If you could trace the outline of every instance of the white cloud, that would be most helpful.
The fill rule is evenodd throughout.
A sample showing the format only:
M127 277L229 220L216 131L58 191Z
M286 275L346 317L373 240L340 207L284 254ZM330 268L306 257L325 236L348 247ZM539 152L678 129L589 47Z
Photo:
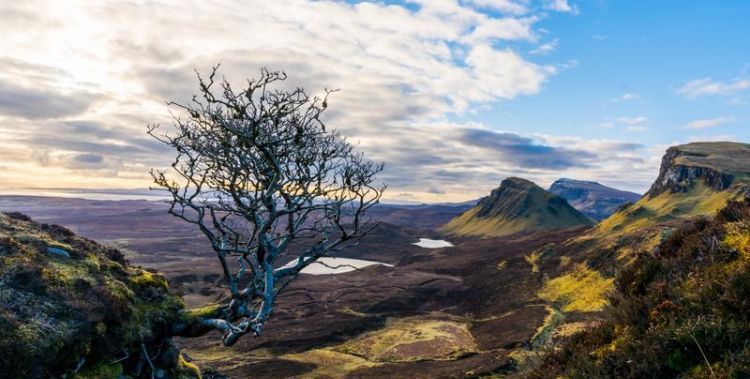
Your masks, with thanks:
M569 4L567 0L545 0L544 5L545 9L554 10L554 11L570 13L577 13L577 9Z
M470 0L469 3L473 4L479 7L484 8L495 10L512 14L526 14L530 10L524 5L514 1L508 0Z
M530 54L535 55L545 55L553 52L557 49L558 41L557 39L553 41L548 43L543 44L530 51Z
M626 133L627 132L641 132L649 130L646 127L642 126L629 126L625 128Z
M623 125L632 126L637 126L645 124L648 120L646 117L642 116L637 116L635 117L620 117L615 120L618 123Z
M640 99L640 96L637 94L628 92L616 97L611 99L612 101L619 102L623 102L632 101Z
M686 124L686 127L692 129L703 129L712 128L727 124L735 121L734 117L722 116L717 118L695 120L690 122Z
M462 40L470 44L485 43L500 40L532 40L535 38L531 28L535 20L534 18L526 18L522 19L510 18L502 18L498 19L489 19L478 24L472 33Z
M314 92L327 88L343 89L329 100L328 125L341 130L371 158L387 162L382 178L391 184L390 198L402 192L417 200L460 200L485 194L507 175L518 175L543 183L562 175L603 180L612 183L640 183L652 179L644 177L637 145L613 141L592 141L584 138L518 135L517 140L531 147L532 157L521 160L502 152L492 155L461 137L467 129L490 129L485 125L444 121L457 114L508 99L539 93L553 75L576 64L572 61L558 66L541 64L519 54L510 41L535 42L535 24L542 15L525 1L457 1L414 0L417 8L373 2L308 1L304 0L224 2L221 6L201 1L119 2L74 3L42 0L25 2L0 2L0 14L23 12L30 17L0 24L1 39L0 80L14 79L20 88L38 88L63 96L84 93L97 97L95 106L81 106L79 114L50 114L41 119L21 118L12 113L0 114L0 160L6 168L0 171L0 186L40 182L57 187L146 187L149 183L148 168L167 165L172 153L145 135L145 125L150 122L170 123L163 100L187 100L196 90L193 68L204 73L219 61L228 80L239 85L264 67L287 70L290 86L301 86ZM570 159L564 171L549 168L545 157L554 152L582 151L580 160ZM505 6L503 17L481 10L494 4L494 9ZM502 149L519 149L512 143Z
M237 84L258 73L261 67L286 70L290 78L287 84L318 92L326 87L343 89L330 99L329 124L345 133L373 158L387 160L390 167L418 159L431 132L421 125L497 101L537 93L557 69L533 63L512 49L507 41L534 41L537 16L525 6L526 2L476 0L472 6L456 1L414 1L415 7L371 2L310 1L304 0L224 2L220 5L198 1L125 2L69 3L38 1L0 3L0 14L25 14L24 18L10 17L1 24L0 83L12 82L17 90L0 97L0 136L7 151L46 151L48 170L67 170L47 177L63 178L69 186L85 186L96 181L84 172L114 161L111 185L128 187L148 185L148 167L167 163L169 154L144 135L146 122L170 123L163 100L186 100L197 90L193 69L204 72L220 61L226 78ZM46 109L21 108L13 103L21 92L28 99L46 100ZM41 162L17 153L18 171L42 172L33 168ZM66 123L83 120L96 127L63 135ZM391 134L386 151L376 149L384 134ZM73 97L79 101L59 110L57 104ZM485 12L479 6L503 11L508 17ZM0 183L9 183L10 172L0 172ZM47 138L51 133L62 134L56 142ZM68 169L78 163L82 168L74 173ZM122 133L105 133L114 128ZM95 97L97 106L89 106Z
M716 81L711 78L703 78L701 79L693 80L686 83L677 89L677 93L688 98L695 98L707 95L731 95L744 90L750 89L750 80L744 79L738 79L727 82Z

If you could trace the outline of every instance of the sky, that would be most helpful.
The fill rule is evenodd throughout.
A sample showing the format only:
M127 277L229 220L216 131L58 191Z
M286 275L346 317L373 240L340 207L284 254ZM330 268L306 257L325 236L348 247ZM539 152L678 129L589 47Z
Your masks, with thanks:
M644 192L656 176L663 151L670 145L707 140L750 141L750 45L750 1L483 0L336 1L287 0L265 1L49 1L0 2L0 165L0 191L18 193L35 189L145 189L151 184L149 169L167 167L174 152L145 134L148 123L171 124L168 100L184 101L197 92L196 70L204 74L219 62L222 75L239 86L263 67L288 73L288 86L301 86L314 94L335 87L325 119L328 126L339 130L371 159L386 162L380 178L390 186L383 200L395 202L446 202L470 200L485 195L507 176L520 176L545 187L559 177L593 180L622 189Z

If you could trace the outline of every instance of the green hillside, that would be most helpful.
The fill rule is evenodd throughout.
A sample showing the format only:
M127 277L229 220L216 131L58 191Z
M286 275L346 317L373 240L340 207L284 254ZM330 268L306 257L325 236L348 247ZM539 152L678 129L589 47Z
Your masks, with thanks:
M711 216L726 205L728 201L743 199L750 191L750 145L726 142L704 142L674 146L668 149L663 158L658 177L647 194L634 204L623 206L620 210L598 224L591 230L578 238L577 242L587 243L589 251L615 250L618 259L631 259L632 251L653 249L671 229L679 225L682 221L704 216Z
M543 189L530 181L512 177L503 180L499 188L493 190L489 196L482 199L479 204L455 218L441 228L442 232L452 235L490 237L504 236L522 232L567 228L585 225L592 225L592 221L569 205L566 200Z

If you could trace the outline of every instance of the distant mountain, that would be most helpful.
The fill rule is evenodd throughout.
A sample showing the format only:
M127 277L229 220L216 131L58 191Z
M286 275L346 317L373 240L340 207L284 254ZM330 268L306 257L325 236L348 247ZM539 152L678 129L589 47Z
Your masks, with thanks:
M569 204L585 215L597 221L604 219L612 214L621 206L626 203L633 203L639 200L641 195L632 192L624 191L613 188L591 181L584 181L565 178L561 178L554 182L549 189L549 191L566 199Z
M474 200L469 202L461 203L421 204L379 204L368 211L368 215L373 219L382 222L418 229L434 230L438 228L465 211L476 205L478 200Z
M593 224L592 220L576 210L563 198L547 191L525 179L511 177L503 180L499 188L492 191L490 195L484 198L475 206L449 222L440 229L444 233L455 235L493 237L509 235L520 232L542 230L567 228Z

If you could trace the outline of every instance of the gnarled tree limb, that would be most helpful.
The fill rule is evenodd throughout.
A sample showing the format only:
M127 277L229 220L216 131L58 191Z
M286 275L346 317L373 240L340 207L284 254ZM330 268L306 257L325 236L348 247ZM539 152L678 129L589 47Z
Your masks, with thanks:
M375 177L383 168L382 164L366 160L338 131L326 129L321 117L328 104L329 89L322 97L311 97L301 88L291 90L273 89L287 77L284 73L262 70L260 78L249 80L241 91L236 92L226 80L217 80L217 65L206 80L198 74L200 94L187 104L167 103L177 109L171 131L161 135L159 125L150 125L148 133L176 150L176 157L168 171L151 171L156 184L171 194L169 213L196 226L209 240L228 284L230 299L221 311L184 324L177 331L192 334L202 330L221 330L224 334L223 343L230 346L247 333L259 334L273 311L276 297L305 267L331 252L351 246L375 226L366 216L367 211L379 201L386 186L375 184Z

